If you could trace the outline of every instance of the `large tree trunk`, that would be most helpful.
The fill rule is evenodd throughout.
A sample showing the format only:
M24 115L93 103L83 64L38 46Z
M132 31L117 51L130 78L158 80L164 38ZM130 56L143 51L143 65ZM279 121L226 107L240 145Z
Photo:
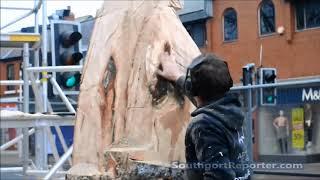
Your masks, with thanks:
M130 159L153 163L168 164L172 161L184 161L184 140L185 130L190 117L190 113L193 108L190 102L175 90L173 84L157 76L156 71L159 66L158 56L162 52L167 51L176 55L176 63L185 71L187 66L200 52L174 11L180 5L178 0L156 0L136 1L106 1L96 20L83 72L79 98L74 138L73 167L70 171L71 174L95 174L88 166L103 174L109 170L115 170L114 166L120 163L110 152L123 152Z

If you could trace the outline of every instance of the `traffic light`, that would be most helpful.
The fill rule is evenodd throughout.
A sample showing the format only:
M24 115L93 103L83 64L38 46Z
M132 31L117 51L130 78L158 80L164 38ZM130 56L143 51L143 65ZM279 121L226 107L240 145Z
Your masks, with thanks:
M255 72L255 64L253 63L249 63L242 67L242 76L241 80L243 84L243 86L253 85L254 84ZM252 90L250 90L250 92L246 90L247 91L241 91L241 95L242 93L244 98L243 101L243 106L245 107L249 107L250 104L251 104L251 108L252 108L257 104L255 103L256 97L255 95L256 93L254 89ZM251 96L251 103L249 104L249 96Z
M261 88L260 93L260 97L261 105L276 105L276 100L277 92L275 87L268 87L266 88ZM260 71L260 84L271 84L276 83L276 79L277 75L276 70L275 68L261 68Z
M246 86L250 84L253 85L253 79L254 75L255 65L254 63L249 63L251 64L248 64L242 67L243 73L242 80L241 80L244 86Z
M72 21L58 20L53 20L50 22L51 34L51 42L52 64L54 66L62 66L75 65L79 65L83 57L81 50L81 40L82 36L80 28L80 23ZM58 73L53 73L53 75L64 92L66 94L77 94L79 89L80 79L81 75L80 72L62 72L64 73L56 72ZM53 88L53 93L57 95L58 93Z

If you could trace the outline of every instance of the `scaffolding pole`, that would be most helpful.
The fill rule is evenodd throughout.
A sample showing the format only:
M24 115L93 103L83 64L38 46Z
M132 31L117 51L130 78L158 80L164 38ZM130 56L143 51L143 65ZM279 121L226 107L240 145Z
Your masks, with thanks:
M39 67L40 66L39 57L39 48L36 48L34 54L34 65L35 67ZM35 17L34 15L35 22L34 33L39 33L39 24L38 26L39 22L38 13L38 8L35 12ZM38 81L39 78L39 73L35 73L37 74L35 76ZM35 0L34 5L35 3L35 8L36 6L37 5L39 0Z
M48 67L50 66L44 67L31 67L27 69L27 71L34 72L44 72L42 71L51 72L70 72L81 71L83 67L82 65L75 65L71 66L54 66Z
M20 135L6 143L2 145L1 144L0 151L3 151L15 144L19 142L24 138L25 138L22 133L21 135L20 133ZM33 134L35 131L35 129L33 128L28 131L28 136ZM25 137L27 138L29 137Z
M77 113L76 112L72 105L66 96L63 92L62 90L56 81L55 78L51 77L50 80L50 81L53 86L58 92L59 95L62 100L66 105L69 111L73 113Z
M29 45L28 43L24 43L23 48L23 77L24 81L23 88L23 111L26 113L30 112L29 111L29 85L28 80L29 82L27 68L29 65ZM23 157L23 173L25 174L27 170L29 161L29 138L23 138L23 141L22 146L24 150L22 155ZM28 137L28 128L23 128L22 131L22 133L24 137Z
M36 147L35 152L36 150L35 157L35 164L38 169L42 170L46 170L47 168L47 138L47 134L44 127L38 127L37 129L36 127L35 138L35 143ZM41 41L42 61L42 66L45 67L48 65L47 62L47 2L46 0L42 0L42 32L41 37L42 37ZM47 84L47 72L43 71L45 72L42 72L42 80L41 78L42 86L42 107L41 111L46 113L48 111L47 94L48 87ZM35 103L39 103L41 102L37 102Z
M64 153L64 154L60 159L52 168L52 170L51 168L49 172L44 178L44 180L48 180L52 178L52 177L56 172L63 164L71 155L73 150L73 144L68 150L68 151Z
M22 80L0 80L0 85L23 85L24 83L24 81ZM38 84L41 82L38 80L35 82ZM32 84L31 83L30 79L28 82L27 80L28 84Z

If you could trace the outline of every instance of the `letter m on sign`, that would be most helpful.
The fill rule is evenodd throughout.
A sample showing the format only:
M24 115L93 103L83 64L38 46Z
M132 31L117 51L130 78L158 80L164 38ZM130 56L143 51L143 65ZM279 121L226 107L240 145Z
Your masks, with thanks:
M305 101L314 100L313 93L313 91L311 87L307 93L305 89L303 89L302 94L302 101Z

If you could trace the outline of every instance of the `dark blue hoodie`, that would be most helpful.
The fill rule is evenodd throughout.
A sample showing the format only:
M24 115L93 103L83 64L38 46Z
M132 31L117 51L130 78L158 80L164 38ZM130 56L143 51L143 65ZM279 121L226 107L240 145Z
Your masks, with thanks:
M238 95L234 93L227 93L224 97L207 105L199 108L193 112L191 121L187 129L185 138L186 152L186 159L188 167L187 174L189 179L202 180L200 179L230 180L247 179L250 174L249 167L249 163L243 129L244 116L241 109L241 104L238 99Z

